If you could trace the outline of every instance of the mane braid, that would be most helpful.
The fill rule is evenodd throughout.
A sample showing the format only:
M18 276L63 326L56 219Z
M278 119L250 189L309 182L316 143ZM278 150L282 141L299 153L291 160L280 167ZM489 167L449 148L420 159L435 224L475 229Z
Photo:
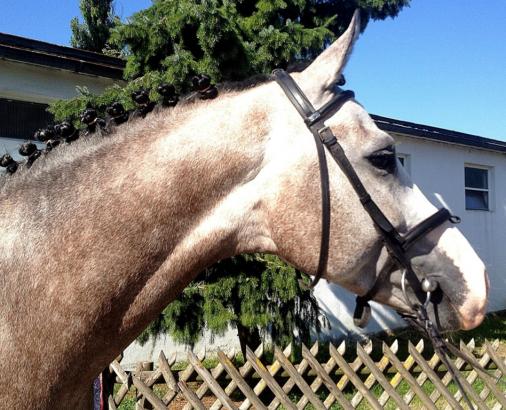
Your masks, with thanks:
M183 114L202 105L198 99L191 98L185 103L169 109L158 106L151 112L147 118L137 117L132 117L124 124L112 127L109 132L99 129L94 133L86 136L82 136L77 140L71 143L64 143L44 154L28 168L25 163L21 163L18 171L14 174L8 174L0 175L0 194L9 195L19 190L23 190L41 183L47 184L51 179L50 174L55 173L62 174L73 168L77 161L93 162L104 153L109 152L121 144L128 144L134 135L150 133L154 131L161 132L164 128L168 130L172 129Z
M18 191L35 187L39 184L48 185L52 179L51 174L61 175L70 171L78 161L91 163L103 154L109 152L120 144L127 143L136 135L150 133L154 131L158 132L173 130L181 120L181 116L192 110L197 109L208 103L208 100L200 100L198 92L191 92L181 98L177 106L173 107L164 107L159 105L146 117L132 117L126 122L118 126L113 125L109 130L103 130L98 127L95 133L81 137L71 143L63 143L43 155L28 168L25 163L21 163L17 173L0 175L0 195L11 195ZM256 87L271 80L269 76L259 75L240 82L224 83L218 85L219 95L232 94Z

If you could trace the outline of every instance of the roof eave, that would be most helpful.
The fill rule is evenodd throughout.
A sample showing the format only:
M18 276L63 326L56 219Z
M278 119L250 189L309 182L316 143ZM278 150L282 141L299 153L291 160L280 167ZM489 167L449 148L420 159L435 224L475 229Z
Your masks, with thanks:
M0 58L7 60L20 62L70 71L85 74L115 79L122 79L125 65L125 61L121 59L83 50L62 46L52 44L3 33L0 33Z
M371 115L377 126L381 129L387 132L392 132L404 135L438 142L445 143L478 149L497 152L506 154L506 144L505 142L464 133L460 132L443 129L389 118L376 115Z

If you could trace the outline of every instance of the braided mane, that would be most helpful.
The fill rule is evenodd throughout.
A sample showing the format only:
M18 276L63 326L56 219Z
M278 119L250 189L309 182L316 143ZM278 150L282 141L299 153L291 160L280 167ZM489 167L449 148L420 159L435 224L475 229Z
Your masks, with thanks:
M86 108L81 117L81 122L87 126L78 131L67 121L35 132L34 138L46 143L46 149L40 150L31 142L23 143L19 149L20 154L28 157L26 161L18 163L7 154L0 158L0 166L7 167L7 172L0 174L0 193L8 194L48 180L49 174L57 171L61 174L73 167L78 159L82 162L92 162L103 153L113 150L120 144L127 143L132 136L151 130L169 129L181 120L181 116L199 106L198 102L216 98L219 93L224 94L248 89L271 80L268 75L257 75L240 82L226 83L216 86L210 82L209 77L202 75L193 77L194 91L179 98L173 86L164 83L157 88L162 100L158 103L149 100L147 89L132 93L132 98L137 105L137 110L125 111L121 104L115 103L105 109L108 115L106 119L99 118L94 108ZM41 137L51 128L59 133L58 137L47 140ZM8 166L13 164L15 168L11 171ZM148 121L142 121L147 117Z
M108 115L106 119L98 117L96 110L89 107L82 113L81 121L86 127L78 130L68 121L36 131L33 138L46 143L46 148L41 150L32 142L23 143L19 149L20 155L27 157L26 161L19 163L6 154L0 158L0 166L7 168L7 172L0 176L0 192L6 194L40 183L42 179L50 178L49 174L58 170L60 175L75 165L76 159L86 163L93 161L103 153L116 149L119 144L127 143L130 138L140 132L170 128L178 118L191 108L196 107L195 103L200 100L215 99L219 91L207 76L196 76L193 80L195 91L179 99L173 86L164 83L157 88L162 98L158 104L150 100L148 91L142 89L131 94L138 109L126 112L120 103L115 103L105 109ZM141 121L149 116L149 121Z

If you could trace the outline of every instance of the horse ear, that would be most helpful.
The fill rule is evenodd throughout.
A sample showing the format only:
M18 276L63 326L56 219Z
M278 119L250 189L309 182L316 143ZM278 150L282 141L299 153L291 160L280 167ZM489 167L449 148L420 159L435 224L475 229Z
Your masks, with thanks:
M345 32L333 43L316 58L304 71L300 73L299 81L302 88L306 93L312 102L317 105L323 104L329 96L327 92L332 90L340 78L342 72L352 51L353 46L360 32L360 10L356 9L349 25Z

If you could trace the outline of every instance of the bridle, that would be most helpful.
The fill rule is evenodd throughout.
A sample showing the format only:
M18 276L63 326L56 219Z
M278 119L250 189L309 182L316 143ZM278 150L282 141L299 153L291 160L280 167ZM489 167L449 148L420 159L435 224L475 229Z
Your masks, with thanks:
M388 219L371 197L364 186L334 134L323 122L329 118L347 101L354 98L354 93L348 90L339 92L326 104L318 110L314 109L312 105L290 75L283 70L275 70L272 75L302 117L306 125L313 135L317 149L319 162L322 200L322 230L319 261L316 274L310 286L315 286L318 282L327 266L329 247L330 223L331 214L330 205L329 175L324 146L348 179L363 207L367 211L380 235L385 246L393 260L403 269L402 282L402 290L407 303L414 308L417 304L411 302L407 293L407 283L414 290L422 290L426 295L425 300L421 301L422 306L427 307L431 298L431 294L437 287L437 282L429 278L424 278L421 282L414 272L407 254L412 245L432 231L446 222L458 223L461 219L452 215L448 209L442 208L402 235ZM370 310L369 301L377 294L382 278L378 277L373 287L363 296L357 297L357 309L355 314L356 324L365 324L366 311Z
M341 90L328 102L319 109L315 109L290 75L282 69L273 70L273 77L296 109L313 135L317 150L319 164L322 200L322 229L319 260L316 274L311 284L313 288L322 276L327 266L329 251L330 223L331 216L328 166L325 151L325 147L349 181L364 208L371 218L388 252L393 260L402 270L401 288L406 302L415 311L413 315L401 313L401 316L426 333L432 342L441 359L452 374L469 405L473 408L463 388L456 370L452 366L448 357L449 351L469 362L488 377L491 377L474 359L462 354L459 350L444 341L440 333L427 314L427 308L430 303L436 304L432 295L439 285L434 279L426 277L420 280L415 273L407 253L416 242L435 229L447 222L455 224L460 222L460 218L451 214L448 209L442 208L406 232L401 234L388 219L371 197L364 186L334 134L324 122L338 111L346 101L355 98L352 90ZM384 278L379 274L373 287L363 296L357 296L354 317L355 325L364 327L370 316L370 302L377 293ZM407 291L408 284L419 300L412 302ZM419 298L419 292L423 292L425 297Z

